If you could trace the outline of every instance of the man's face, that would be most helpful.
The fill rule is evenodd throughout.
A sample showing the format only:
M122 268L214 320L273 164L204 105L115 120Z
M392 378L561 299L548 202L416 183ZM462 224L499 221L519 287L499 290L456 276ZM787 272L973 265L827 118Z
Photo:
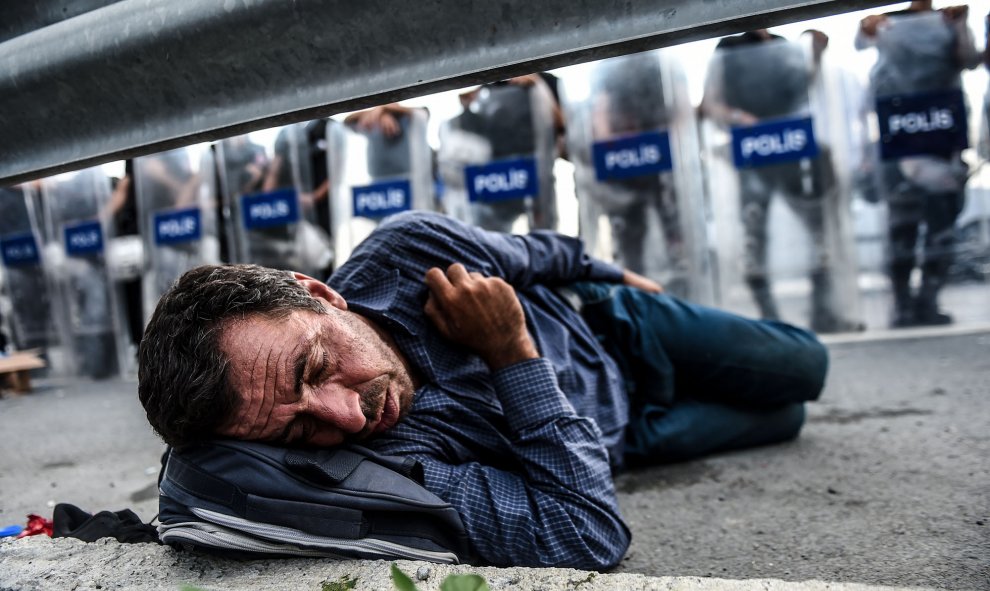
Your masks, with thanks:
M280 444L336 445L348 439L360 439L392 427L407 413L412 404L414 387L411 377L399 354L366 319L329 303L327 315L305 310L295 310L286 319L274 320L256 314L231 322L222 332L220 347L230 360L229 381L240 400L232 415L219 430L219 434L239 439L265 441Z

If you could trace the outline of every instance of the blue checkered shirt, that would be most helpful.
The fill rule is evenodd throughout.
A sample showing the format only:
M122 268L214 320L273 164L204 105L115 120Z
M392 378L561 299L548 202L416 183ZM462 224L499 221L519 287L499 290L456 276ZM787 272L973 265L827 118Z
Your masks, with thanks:
M620 515L610 471L609 453L619 454L628 417L628 400L617 368L579 316L551 288L580 280L621 281L621 269L586 256L580 240L545 231L522 236L487 232L436 214L406 213L386 220L330 279L329 285L343 295L351 310L371 318L392 335L400 349L424 379L408 417L370 444L383 453L416 457L424 467L426 487L458 509L478 557L495 565L564 566L598 570L618 564L629 545L630 534ZM514 286L541 357L491 372L476 354L443 338L422 312L428 295L423 279L429 267L446 268L456 261L487 276L500 276Z

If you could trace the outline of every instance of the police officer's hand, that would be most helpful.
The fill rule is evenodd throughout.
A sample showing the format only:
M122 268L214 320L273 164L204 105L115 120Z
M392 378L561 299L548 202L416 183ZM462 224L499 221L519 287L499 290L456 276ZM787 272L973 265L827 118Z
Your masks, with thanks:
M652 293L663 293L664 289L662 285L648 278L626 269L623 272L623 284L635 288Z
M380 130L386 138L394 138L401 134L401 127L395 115L389 111L386 106L379 106L357 113L351 115L346 121L354 126L361 131L368 132Z
M526 87L533 86L538 83L539 79L538 74L526 74L528 75L519 76L508 79L508 83L515 85L520 86Z
M402 129L396 117L392 113L385 111L382 114L379 120L379 127L386 138L395 138L401 135Z
M942 12L945 18L950 21L965 21L968 17L968 5L958 5L943 8Z
M803 34L810 35L812 42L812 50L814 59L816 62L820 61L821 55L828 46L829 42L829 37L822 31L815 29L808 29Z
M862 33L869 37L873 37L875 36L880 25L887 21L888 19L886 15L870 15L861 20L860 25Z
M539 354L527 330L522 308L512 286L500 278L483 276L476 272L469 273L461 263L454 263L445 272L435 267L426 272L425 281L430 293L424 309L425 313L447 339L474 350L493 371L525 360L538 358Z

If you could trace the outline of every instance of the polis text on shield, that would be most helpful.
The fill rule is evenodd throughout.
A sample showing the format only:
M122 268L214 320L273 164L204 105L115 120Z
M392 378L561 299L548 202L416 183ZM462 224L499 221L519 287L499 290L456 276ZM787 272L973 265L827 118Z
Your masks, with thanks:
M375 190L359 193L356 198L357 202L357 209L360 211L377 211L401 208L405 207L405 192L399 188L391 187L385 190Z
M290 207L288 203L282 200L278 200L273 202L267 202L252 204L249 210L249 215L252 219L259 220L270 220L284 218L290 215Z
M892 135L900 133L914 134L934 131L951 130L955 124L952 109L934 107L926 111L893 114L888 119L888 127Z
M4 244L4 258L11 261L26 261L36 259L37 253L33 244L25 242Z
M605 164L607 170L612 170L618 167L620 169L637 168L659 163L663 159L659 146L652 144L641 144L636 148L629 148L611 151L605 153Z
M499 193L522 190L526 188L529 178L529 174L527 170L513 168L503 172L494 172L486 174L480 174L474 177L474 186L476 194L489 193Z
M763 157L802 151L807 146L808 140L807 134L804 129L784 129L778 132L762 134L743 138L740 147L743 158L751 158L754 154Z
M191 216L175 219L163 220L159 222L158 226L159 236L167 238L179 238L194 234L196 231L196 220Z
M89 230L71 232L68 236L70 248L77 249L88 249L97 246L100 242L100 236L98 230L93 229Z

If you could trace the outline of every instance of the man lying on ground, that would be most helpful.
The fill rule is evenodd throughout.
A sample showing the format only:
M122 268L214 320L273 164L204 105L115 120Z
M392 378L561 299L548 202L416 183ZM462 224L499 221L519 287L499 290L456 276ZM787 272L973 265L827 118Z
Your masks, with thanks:
M435 214L407 213L385 221L326 283L303 275L246 265L201 267L188 272L161 298L140 348L139 394L153 428L173 447L223 436L290 446L332 446L355 439L383 453L415 457L424 467L426 488L456 507L477 554L492 564L604 569L620 562L631 538L618 510L611 471L625 465L680 461L715 452L783 441L797 437L804 420L804 403L819 397L828 365L826 350L811 333L779 322L751 320L669 298L656 283L585 255L580 240L543 230L523 236L487 232Z

